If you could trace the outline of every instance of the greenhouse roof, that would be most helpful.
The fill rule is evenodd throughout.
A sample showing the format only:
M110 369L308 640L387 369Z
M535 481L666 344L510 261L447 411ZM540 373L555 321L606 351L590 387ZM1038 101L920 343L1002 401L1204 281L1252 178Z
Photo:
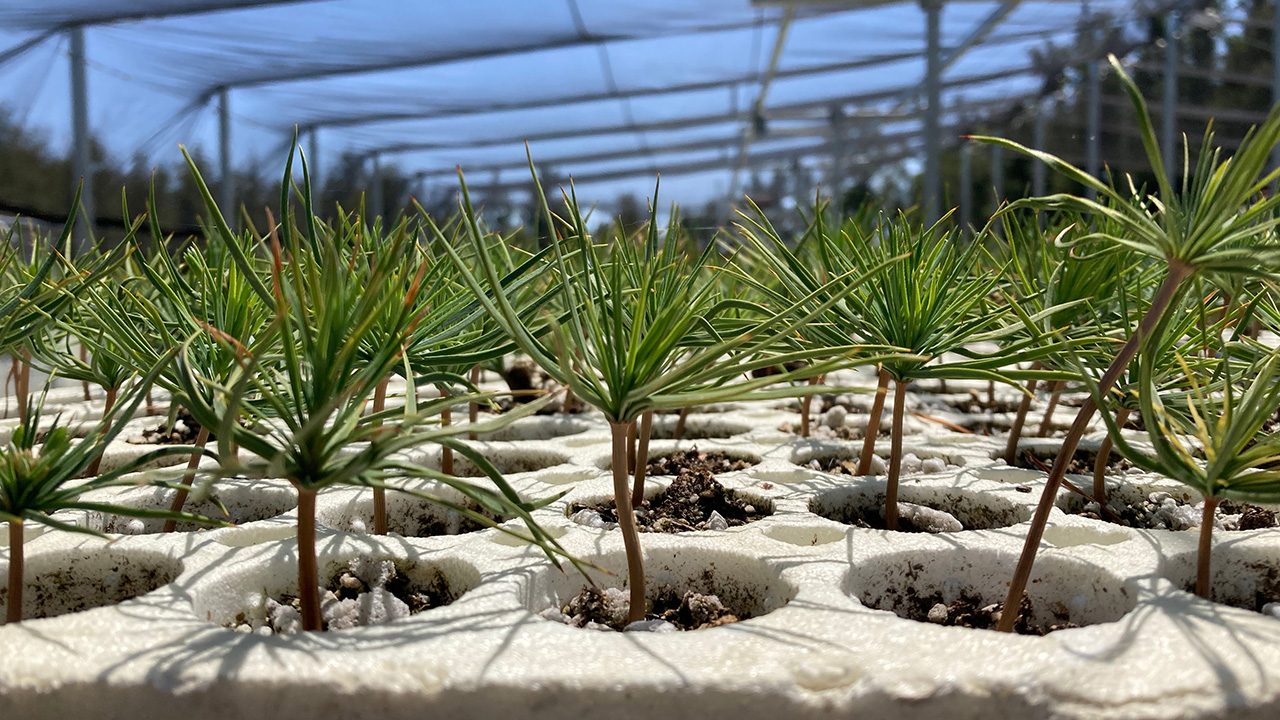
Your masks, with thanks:
M23 124L40 128L57 149L71 144L72 124L69 36L83 27L89 128L112 159L172 164L180 141L213 159L220 153L218 113L225 97L229 122L228 160L238 167L274 167L297 129L316 134L321 173L343 153L365 154L427 179L448 179L456 166L483 172L485 183L516 187L525 182L524 141L538 162L582 183L630 183L650 188L655 171L724 194L734 168L844 154L855 167L917 157L923 147L921 106L926 60L925 13L917 2L759 2L745 0L488 0L466 3L412 3L388 0L9 0L0 9L0 102ZM1133 24L1159 4L1109 0L1090 2L948 2L941 13L941 127L953 137L961 122L1026 101L1042 92L1045 72L1036 51L1074 46L1076 32L1089 13L1108 12L1111 24Z

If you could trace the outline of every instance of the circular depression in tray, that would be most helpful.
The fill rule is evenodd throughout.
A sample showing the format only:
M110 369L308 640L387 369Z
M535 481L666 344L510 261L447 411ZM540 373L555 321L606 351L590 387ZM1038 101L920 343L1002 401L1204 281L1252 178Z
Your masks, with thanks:
M485 447L478 450L502 475L538 471L564 464L569 460L564 454L544 448ZM470 478L485 477L484 473L470 460L457 452L453 452L453 475L457 477ZM423 462L427 467L437 470L441 469L441 453L439 449L433 449L427 454Z
M574 435L586 432L592 428L593 424L574 415L536 415L518 419L502 429L477 434L478 439L484 441L536 441ZM481 422L492 418L483 414L477 419Z
M345 630L397 621L451 603L480 583L480 573L470 564L455 558L410 558L405 551L347 545L338 552L321 552L317 561L321 586L335 595L322 597L321 605L326 630ZM296 558L291 544L279 544L242 560L215 579L198 581L190 590L194 616L239 632L267 635L296 633L300 628L290 623L297 618L289 609L298 592ZM348 578L356 578L363 584L357 588L347 588Z
M209 488L208 497L201 497L198 484L192 491L183 507L183 511L239 525L278 517L297 507L297 493L288 483L241 480L230 479L218 482ZM113 513L91 512L86 514L86 527L108 533L131 535L161 533L166 520L155 518L136 518ZM156 487L147 489L146 493L111 500L112 504L150 510L169 510L176 495L177 490ZM207 529L212 526L183 521L176 524L176 532L189 532Z
M993 493L952 487L902 484L898 492L899 502L944 512L961 526L944 517L914 510L900 511L899 530L909 532L953 532L965 530L986 530L1011 526L1030 519L1033 510ZM809 511L825 518L857 527L883 529L886 484L882 482L862 482L857 485L833 488L820 493L810 500Z
M407 537L425 537L462 534L484 530L487 526L457 511L407 493L388 490L385 494L388 532ZM368 533L373 531L374 523L373 493L369 491L360 494L345 504L325 506L317 510L317 523L322 526L343 532ZM430 485L414 488L454 503L500 523L506 519L483 510L480 506L455 489L441 485Z
M25 558L23 602L23 619L52 617L115 604L144 595L170 582L180 574L183 567L181 561L153 551L107 545L94 546L88 543L79 547L46 552L29 552ZM0 617L7 608L8 591L6 583L0 590ZM0 567L0 574L7 577L8 565L7 559Z
M993 627L1007 592L1011 571L1010 554L995 549L950 547L889 553L856 563L845 576L844 590L867 607L892 612L903 618L940 625L987 629ZM1118 577L1097 565L1063 555L1043 552L1038 556L1028 587L1017 631L1021 634L1042 635L1053 630L1117 621L1136 606L1136 596Z
M1215 532L1219 540L1212 549L1210 557L1210 599L1215 602L1257 612L1270 603L1280 603L1280 568L1274 543L1263 542L1251 543L1247 541L1221 542L1221 536ZM1177 587L1193 592L1197 568L1197 552L1184 552L1170 558L1162 565L1162 575Z
M795 597L796 588L780 579L778 571L762 560L742 553L695 547L645 547L644 552L648 606L650 611L685 602L692 592L695 599L713 596L725 614L718 619L681 629L707 629L762 616L779 609ZM527 609L553 622L563 623L574 620L564 610L582 610L584 584L580 576L546 568L532 574L522 592L522 599ZM605 612L622 613L609 624L601 622L591 630L618 629L625 624L626 606L614 604L626 599L627 571L625 554L619 551L582 558L611 571L613 575L591 574L597 585L607 595ZM687 605L683 611L677 608L669 612L688 612Z

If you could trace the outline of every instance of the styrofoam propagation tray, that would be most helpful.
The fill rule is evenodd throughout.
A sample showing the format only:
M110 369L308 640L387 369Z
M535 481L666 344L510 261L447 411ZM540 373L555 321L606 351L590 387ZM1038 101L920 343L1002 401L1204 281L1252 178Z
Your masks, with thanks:
M729 606L756 616L736 624L686 633L604 633L567 627L536 615L577 592L583 579L554 570L538 550L496 530L425 538L342 533L368 524L370 493L344 488L321 494L318 509L321 575L358 555L393 559L413 578L441 575L458 600L387 625L336 632L267 637L234 632L223 625L261 613L265 595L296 590L294 523L287 483L231 483L216 490L228 508L254 520L230 529L120 537L111 542L59 532L27 533L27 608L54 614L88 604L101 607L0 627L0 692L7 717L180 718L494 718L654 717L825 718L833 717L1274 718L1280 711L1280 621L1198 598L1184 590L1194 574L1195 533L1133 530L1054 511L1029 591L1038 614L1063 613L1084 627L1029 637L919 623L886 610L910 593L973 591L992 602L1002 599L1044 476L1003 465L1004 437L965 435L911 415L905 451L949 460L946 472L903 477L902 500L940 500L959 517L981 518L991 528L935 536L857 529L815 514L843 504L875 501L884 479L828 475L804 466L813 456L855 456L861 442L801 439L777 429L799 417L777 402L704 407L687 419L689 434L721 437L653 442L651 457L691 444L760 461L747 469L716 477L774 511L767 519L725 531L642 535L649 583L716 591ZM570 552L619 573L598 581L619 587L626 575L620 534L577 525L565 516L568 503L610 496L608 425L598 416L524 418L495 440L476 443L529 498L573 490L535 516ZM1280 564L1280 531L1264 530L1215 534L1214 573L1220 592L1244 596L1274 579ZM111 491L114 501L165 505L169 496L152 488ZM913 392L907 406L954 423L967 419L940 411L934 395ZM392 525L426 511L417 500L389 496ZM1158 478L1129 475L1142 491L1179 488ZM673 415L657 417L654 437L669 433ZM657 493L671 478L654 477L648 491ZM1077 408L1062 406L1055 419L1068 421ZM100 516L77 521L119 528ZM953 382L959 392L986 386ZM865 423L865 415L849 414L847 424ZM439 450L419 449L432 462Z

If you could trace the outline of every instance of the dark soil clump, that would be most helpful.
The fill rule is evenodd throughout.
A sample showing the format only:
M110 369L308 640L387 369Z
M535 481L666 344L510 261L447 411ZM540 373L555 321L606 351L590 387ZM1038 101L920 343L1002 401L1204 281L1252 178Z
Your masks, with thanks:
M911 599L906 611L909 619L945 626L993 630L1001 618L1003 610L1003 602L987 603L975 596L965 593L951 603L944 603L941 592L925 596L917 596ZM1032 605L1028 596L1024 593L1018 610L1019 614L1013 630L1019 635L1042 636L1057 630L1080 627L1061 617L1057 623L1042 627L1031 624Z
M636 518L639 531L674 533L741 526L758 520L770 514L769 509L738 497L733 490L727 489L705 470L684 470L661 494L646 500L636 509ZM577 503L571 504L569 510L571 515L585 509L596 511L607 523L618 523L617 510L613 500L605 503L588 506Z
M186 408L179 408L173 425L167 424L167 419L161 420L152 428L142 432L138 438L132 438L128 440L137 444L151 444L162 445L175 444L179 445L195 443L201 427ZM210 432L209 443L216 440L214 433Z
M667 585L658 590L645 614L646 621L664 621L680 631L702 630L738 622L743 619L729 611L716 595L699 593L691 590L682 594ZM624 592L613 588L603 590L589 585L561 608L557 620L578 628L621 631L627 626L628 599Z
M1097 452L1092 450L1077 449L1067 467L1066 474L1085 475L1092 477L1097 456ZM1015 467L1026 469L1048 472L1056 458L1042 458L1030 452L1024 451L1015 458ZM1136 467L1131 462L1113 451L1110 456L1106 472L1109 475L1125 474Z
M702 453L695 446L688 450L680 450L656 458L650 459L646 467L646 473L651 476L662 475L679 475L686 469L699 471L715 474L747 469L756 463L715 451Z

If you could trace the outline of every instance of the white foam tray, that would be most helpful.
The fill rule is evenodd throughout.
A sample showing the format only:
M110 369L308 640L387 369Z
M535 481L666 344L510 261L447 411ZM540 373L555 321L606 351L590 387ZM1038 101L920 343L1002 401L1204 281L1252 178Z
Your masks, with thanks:
M111 542L56 532L28 533L28 608L52 613L87 602L106 606L0 627L0 705L14 718L380 718L834 718L1275 718L1280 716L1280 621L1200 599L1184 591L1194 572L1195 534L1131 530L1054 511L1029 591L1041 620L1054 610L1085 626L1034 638L930 625L866 606L891 607L909 586L922 593L962 589L1001 600L1044 475L1002 465L1003 438L962 435L913 417L906 451L965 463L944 473L903 478L902 500L944 498L960 517L983 518L1001 527L944 535L904 534L854 528L812 513L882 492L882 479L832 476L797 465L819 454L856 455L859 443L799 439L776 431L794 413L759 404L721 406L689 417L689 432L730 437L653 443L652 455L693 444L761 460L751 468L717 477L775 510L764 520L726 531L642 536L650 584L714 589L729 606L756 615L740 623L686 634L602 633L568 627L536 616L579 590L582 578L554 570L539 552L498 531L422 538L320 531L322 573L359 554L396 559L412 578L442 574L460 599L389 625L338 632L265 637L225 629L237 616L260 614L264 596L295 589L293 512L227 529L120 537ZM609 496L608 431L599 417L523 419L500 440L477 443L530 498L573 489L536 516L571 552L620 573L599 582L620 586L625 568L620 534L583 527L566 519L567 503ZM1213 567L1221 592L1245 597L1280 569L1280 532L1217 533ZM323 527L348 529L371 514L369 493L343 489L321 494L318 515ZM232 509L273 513L287 487L275 482L261 491L233 484L218 492ZM164 504L165 494L146 488L111 492L116 501ZM392 520L411 513L417 503L390 497ZM1158 478L1129 476L1145 489L1171 486ZM934 401L924 394L910 397L912 407ZM657 492L670 478L653 478L648 491ZM659 417L657 436L674 419Z

